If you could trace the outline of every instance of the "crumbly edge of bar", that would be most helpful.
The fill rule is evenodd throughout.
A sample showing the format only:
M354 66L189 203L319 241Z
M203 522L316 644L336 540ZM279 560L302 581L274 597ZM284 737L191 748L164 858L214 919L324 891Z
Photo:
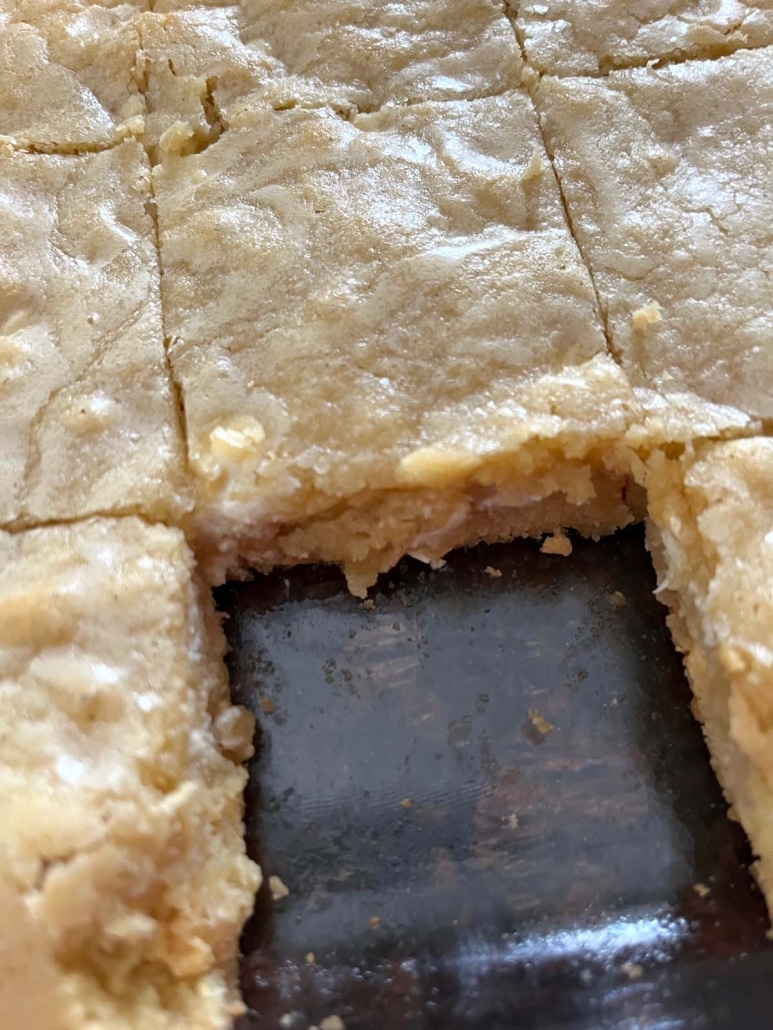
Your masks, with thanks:
M732 733L730 705L734 690L734 683L721 659L720 650L699 610L699 597L708 591L714 572L714 560L702 546L695 522L691 517L689 525L682 521L682 528L692 536L687 547L681 540L678 545L679 568L669 561L662 533L650 517L647 522L647 543L657 575L659 586L656 593L669 610L667 622L677 649L683 654L686 673L693 693L692 711L701 726L708 748L712 766L729 805L740 821L750 841L756 860L752 868L765 896L769 912L773 918L773 824L769 815L773 807L773 790L762 771L745 752Z
M238 803L225 813L222 827L241 840L241 848L228 851L234 876L230 889L242 893L242 912L233 929L234 953L189 975L177 975L161 960L142 956L141 949L127 942L108 954L95 941L93 947L56 955L47 938L56 928L41 924L35 914L36 900L42 896L49 873L58 866L75 862L102 847L113 848L109 837L85 853L79 852L43 870L41 882L30 889L15 883L11 852L0 850L0 886L15 893L21 907L17 917L24 922L23 935L33 944L27 964L45 971L58 1016L57 1027L66 1030L87 1025L94 1030L133 1030L140 1025L146 1030L177 1030L183 1021L188 1030L227 1030L244 1007L238 990L236 944L240 930L250 913L254 897L262 879L260 867L246 858L243 831L243 799L240 795ZM241 765L253 752L245 721L231 703L223 660L226 644L220 620L214 608L211 592L195 570L188 588L188 642L194 666L194 689L202 689L200 704L209 717L215 749L228 764L228 790L243 789L248 777ZM217 828L202 811L198 831L204 841L209 828ZM217 787L218 779L210 779L212 770L203 770L202 786L206 792ZM4 997L13 1000L14 984L12 979L4 984ZM185 790L185 780L174 794Z
M631 500L625 452L614 449L594 451L575 458L567 458L556 448L541 442L520 448L517 462L500 459L487 476L467 474L439 487L418 486L365 491L351 498L331 500L325 510L295 519L268 519L249 507L230 510L221 504L199 504L189 529L205 577L218 584L230 575L242 575L249 566L263 572L277 566L326 562L342 565L352 592L363 597L378 575L394 566L406 553L432 564L440 564L444 554L457 547L547 533L567 527L589 536L604 536L642 516L641 509Z
M196 980L174 979L151 966L138 968L135 978L137 988L135 1001L127 1004L111 995L91 972L69 971L64 974L58 1000L61 1012L66 1013L63 1024L64 1028L88 1026L98 1030L133 1030L140 1025L143 1030L177 1030L182 1021L188 1030L229 1030L234 1017L244 1010L234 990L236 970L215 970Z

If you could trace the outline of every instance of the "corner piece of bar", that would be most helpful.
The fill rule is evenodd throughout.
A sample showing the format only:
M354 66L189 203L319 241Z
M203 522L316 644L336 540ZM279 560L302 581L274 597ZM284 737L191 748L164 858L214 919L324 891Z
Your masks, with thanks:
M572 224L605 310L611 341L647 414L636 441L642 446L725 434L754 435L762 421L773 418L773 351L773 278L769 272L773 242L771 156L773 149L773 48L736 53L715 61L691 61L668 67L615 72L603 79L542 79L536 93L549 150L553 153Z
M773 439L757 438L713 444L705 443L678 459L667 459L660 451L650 457L646 472L649 513L648 542L658 574L660 598L670 607L669 625L684 659L695 697L694 712L702 724L717 776L747 833L757 860L756 872L772 913L773 909Z
M341 563L358 592L407 552L431 561L457 545L572 526L588 534L608 532L632 518L623 498L627 472L614 447L631 423L633 401L624 375L608 356L591 283L564 219L559 193L527 94L514 92L475 101L412 105L346 120L329 110L245 110L222 137L200 154L167 157L154 171L164 272L162 286L172 363L183 394L197 503L193 533L202 562L214 581L248 561L257 567L322 560Z
M240 764L251 752L252 717L230 704L223 660L224 642L210 599L195 579L192 556L180 532L131 519L97 520L0 536L0 885L1 949L11 952L0 986L4 1029L27 1030L30 1025L63 1030L134 1030L138 1027L226 1030L239 1003L235 975L239 931L250 910L261 874L246 856L242 834L242 793L247 776Z

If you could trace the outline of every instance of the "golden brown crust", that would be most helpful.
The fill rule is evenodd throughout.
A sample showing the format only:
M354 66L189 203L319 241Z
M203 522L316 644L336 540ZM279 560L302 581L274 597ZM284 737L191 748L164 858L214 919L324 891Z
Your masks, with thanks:
M773 127L769 114L773 91L773 50L766 49L709 61L613 73L604 79L543 79L536 93L549 145L555 157L573 228L595 281L615 349L649 416L648 432L654 438L683 440L726 432L754 432L756 420L773 416L769 343L773 329L773 281L768 270L773 239L769 208L769 168L762 156L773 149Z
M643 65L650 61L715 58L742 48L762 47L773 43L773 10L767 0L732 0L720 3L705 3L700 0L544 0L526 0L518 4L516 22L523 39L528 60L541 72L559 76L604 74L615 68Z
M416 105L344 121L329 110L245 110L220 139L198 155L166 155L155 173L164 271L162 286L171 359L182 390L198 504L193 532L212 549L200 555L210 573L221 577L241 548L253 561L262 550L265 562L327 560L378 571L407 551L434 554L420 538L435 530L445 549L475 535L474 514L498 507L522 509L557 494L579 507L595 496L593 478L605 468L604 456L631 422L633 401L624 376L607 356L591 283L572 242L528 96L516 93L472 102ZM605 527L619 526L620 493ZM518 510L512 525L529 526Z
M0 1010L10 1030L225 1030L235 1009L236 940L261 874L244 856L240 805L251 718L229 703L218 621L181 533L149 522L183 522L210 580L242 567L320 560L340 562L358 593L407 552L433 563L453 546L569 527L603 534L630 520L629 466L663 442L757 431L756 419L771 417L768 168L772 52L614 75L602 82L544 80L536 91L576 232L594 273L619 365L609 354L592 281L573 239L530 100L518 85L523 68L515 36L497 0L244 0L238 5L104 0L0 0L0 231L0 523L15 530L68 519L76 524L0 535ZM773 900L771 574L772 444L756 441L649 458L650 540L718 773L758 852L762 885ZM668 0L642 13L633 32L611 0L597 0L581 26L571 0L520 5L520 27L531 59L557 74L766 42L771 20L754 2L695 19L692 0ZM162 325L150 170L138 138L156 167L166 326ZM189 472L167 360L164 332L188 421ZM572 545L558 532L544 548L565 555ZM198 508L187 518L190 471Z
M228 7L232 28L224 30L236 50L246 48L270 54L281 70L280 75L295 79L299 102L311 92L340 107L366 111L388 103L414 103L427 100L450 100L492 95L517 86L521 70L521 57L514 33L499 0L397 0L388 4L373 0L244 0ZM185 17L212 5L192 3L187 0L157 0L154 12L182 11Z
M192 558L180 532L127 519L94 521L0 537L4 575L0 585L0 820L1 827L0 880L21 901L31 937L38 939L38 961L53 968L66 1030L87 1025L108 1030L186 1026L205 1028L226 1027L238 932L251 907L260 874L244 855L241 814L245 773L235 762L249 754L251 719L230 705L222 660L223 638L192 577Z
M0 0L0 124L0 137L16 146L44 151L69 152L103 147L142 132L145 106L136 59L139 46L138 13L144 2L92 3L87 0Z
M0 277L0 525L23 526L90 515L135 512L152 518L176 520L187 505L183 446L176 407L166 365L158 286L158 264L150 214L150 171L142 147L128 141L102 153L79 156L32 155L0 149L0 231L4 240Z

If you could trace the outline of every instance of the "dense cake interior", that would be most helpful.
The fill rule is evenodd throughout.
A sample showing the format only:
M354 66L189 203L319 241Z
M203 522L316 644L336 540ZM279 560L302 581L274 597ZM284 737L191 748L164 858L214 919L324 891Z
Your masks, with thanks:
M773 595L773 440L759 439L701 446L696 453L669 460L657 454L648 466L649 544L658 575L660 595L671 611L669 622L677 646L685 655L685 664L695 697L693 710L702 724L716 772L727 797L744 826L757 857L756 872L768 899L773 885L773 766L770 736L773 711Z
M630 519L623 497L626 469L613 449L634 420L633 398L625 377L608 354L592 285L568 230L557 185L541 141L533 107L524 92L477 100L413 105L343 120L328 108L280 111L253 105L202 153L165 151L155 177L163 268L162 289L171 364L184 401L191 468L198 501L190 521L198 555L208 575L218 582L244 562L258 567L320 560L341 563L359 592L406 552L433 560L464 542L551 530L565 521L589 533L610 531ZM192 255L190 233L209 244Z
M225 647L219 624L193 576L193 558L179 531L130 519L101 519L0 537L4 575L0 591L0 708L2 731L0 754L0 880L6 893L17 892L23 901L21 935L28 933L35 960L50 968L61 1026L151 1027L215 1025L231 1000L237 934L260 882L259 869L246 859L241 834L241 795L246 777L239 763L251 753L251 717L230 705L222 657Z
M0 824L0 901L4 931L15 933L31 960L12 973L4 966L4 990L15 997L7 977L19 975L18 996L35 970L47 970L45 984L61 1027L216 1026L235 1001L233 982L237 935L260 881L258 869L245 857L240 814L246 775L240 764L252 751L252 718L230 704L222 656L225 644L210 603L194 577L192 557L179 531L130 519L102 519L0 536L4 574L0 590Z
M0 0L0 226L0 552L0 826L0 1006L10 1030L225 1030L240 1007L234 981L238 934L261 874L243 853L241 794L252 723L227 701L222 638L204 586L249 569L316 561L339 563L360 595L406 552L434 565L454 546L573 528L590 536L607 533L650 510L651 546L718 774L758 853L761 884L773 904L773 844L767 734L770 672L771 403L773 392L770 178L773 26L766 3L706 5L698 0L513 3L494 0L245 0L241 2Z

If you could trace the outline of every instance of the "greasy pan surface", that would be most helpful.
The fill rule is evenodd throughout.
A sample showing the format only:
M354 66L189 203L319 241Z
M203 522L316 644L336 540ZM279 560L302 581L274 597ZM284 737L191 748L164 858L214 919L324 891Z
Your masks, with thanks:
M251 1011L239 1021L239 1030L284 1026L301 1030L335 1014L352 1028L652 1028L763 1028L773 1022L773 946L767 942L764 905L747 869L750 859L742 831L729 820L701 736L689 712L689 691L666 627L640 527L596 543L575 539L571 557L544 555L531 540L455 553L437 573L408 559L372 591L372 611L347 593L341 576L332 568L301 569L223 588L217 601L227 615L232 683L237 698L257 713L263 732L247 795L247 842L268 875L279 875L292 893L274 904L265 884L243 942L242 986Z

